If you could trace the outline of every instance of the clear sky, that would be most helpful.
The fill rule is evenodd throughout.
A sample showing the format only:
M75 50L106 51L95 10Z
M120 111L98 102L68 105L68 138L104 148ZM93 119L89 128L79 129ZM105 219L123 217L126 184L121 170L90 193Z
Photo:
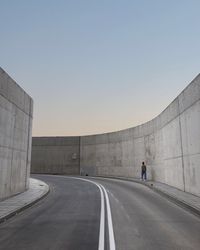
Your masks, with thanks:
M152 119L167 107L173 100L192 80L200 71L200 0L188 0L27 0L0 0L0 65L34 99L34 111L33 136L83 135L114 131L138 125Z

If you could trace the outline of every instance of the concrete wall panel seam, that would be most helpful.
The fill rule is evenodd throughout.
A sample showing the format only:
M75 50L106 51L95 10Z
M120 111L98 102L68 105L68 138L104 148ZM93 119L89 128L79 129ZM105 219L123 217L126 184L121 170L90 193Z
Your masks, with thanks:
M183 152L183 147L182 134L182 130L180 116L180 111L179 113L179 122L180 132L181 146L181 153L182 167L182 171L183 185L183 191L185 191L185 172L184 167ZM179 112L180 110L180 105L179 100L178 98Z

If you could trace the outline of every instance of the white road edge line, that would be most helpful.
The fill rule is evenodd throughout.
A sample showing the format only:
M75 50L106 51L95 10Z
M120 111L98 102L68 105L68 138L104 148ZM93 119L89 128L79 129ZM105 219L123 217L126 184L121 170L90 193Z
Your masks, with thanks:
M100 221L99 238L99 243L98 250L104 250L105 242L105 207L104 196L101 185L96 183L96 182L82 178L74 177L68 177L71 178L76 179L92 183L98 187L100 191L101 199L101 210Z

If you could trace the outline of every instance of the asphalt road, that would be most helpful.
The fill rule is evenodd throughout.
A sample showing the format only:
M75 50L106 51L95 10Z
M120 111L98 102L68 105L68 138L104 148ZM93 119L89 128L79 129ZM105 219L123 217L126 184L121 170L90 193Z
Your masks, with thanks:
M48 196L30 208L0 225L0 249L8 250L48 250L104 250L131 250L135 249L142 250L160 250L164 249L177 250L181 250L200 249L200 218L194 215L180 207L146 187L140 184L126 181L95 178L83 180L61 176L49 176L41 175L36 177L46 182L50 185L51 191Z

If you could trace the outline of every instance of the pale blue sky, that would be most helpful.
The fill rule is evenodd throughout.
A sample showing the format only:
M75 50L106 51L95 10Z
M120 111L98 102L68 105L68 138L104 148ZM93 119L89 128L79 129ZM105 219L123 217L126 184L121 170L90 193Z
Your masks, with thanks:
M78 135L91 134L114 131L140 124L153 118L169 105L174 98L179 94L200 71L200 0L74 0L0 0L0 21L1 25L0 36L0 66L10 74L34 99L34 118L33 135L37 136L60 135Z

